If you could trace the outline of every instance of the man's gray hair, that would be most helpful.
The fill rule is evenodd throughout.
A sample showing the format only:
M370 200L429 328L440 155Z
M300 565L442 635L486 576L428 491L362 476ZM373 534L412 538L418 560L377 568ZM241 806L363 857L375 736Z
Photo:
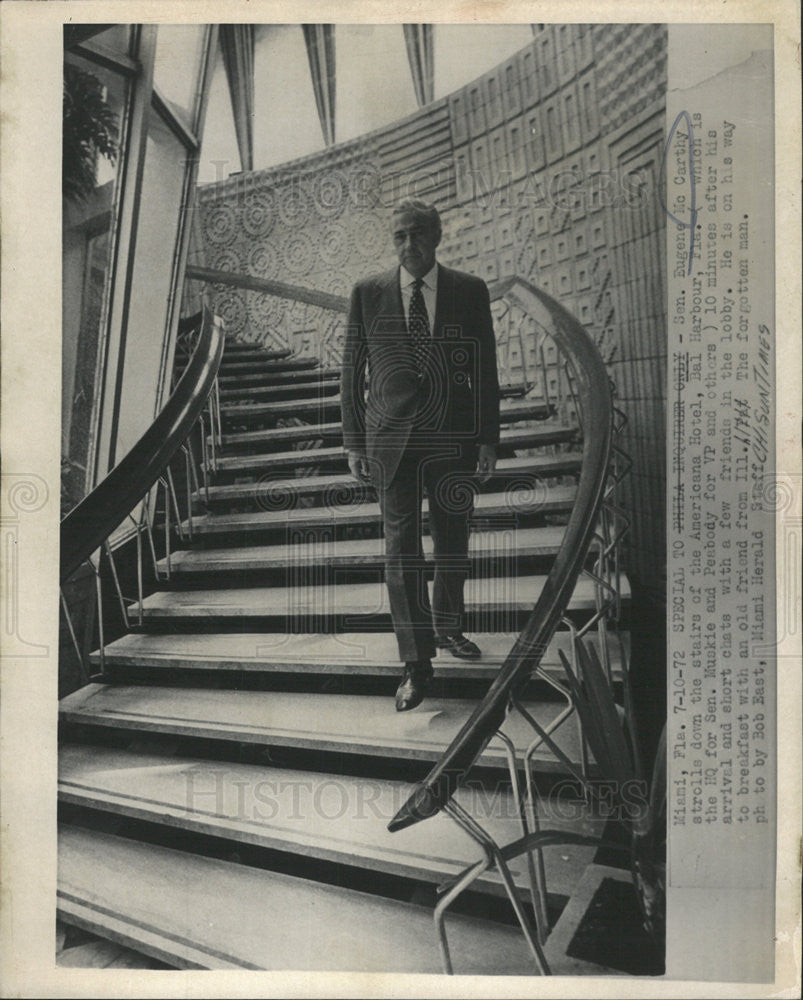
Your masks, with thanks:
M405 198L398 202L391 215L396 216L402 214L411 214L419 218L435 230L439 238L442 233L442 229L440 215L436 207L421 200L412 198Z

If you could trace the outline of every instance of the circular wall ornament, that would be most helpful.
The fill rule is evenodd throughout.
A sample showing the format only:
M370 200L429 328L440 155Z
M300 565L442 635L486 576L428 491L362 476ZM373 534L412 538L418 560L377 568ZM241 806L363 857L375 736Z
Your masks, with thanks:
M298 184L290 184L277 192L277 197L279 216L286 225L294 228L303 226L308 222L310 215L310 197Z
M242 262L240 253L233 247L225 247L219 251L213 256L211 265L213 269L223 271L234 273L241 273L242 269Z
M385 224L375 215L366 213L356 219L355 231L359 234L354 240L354 247L359 254L366 259L377 260L385 256L392 247L389 229L389 223Z
M320 253L326 265L336 269L343 267L347 262L353 250L352 245L353 239L349 235L345 227L341 224L330 224L323 229L320 242Z
M244 299L241 293L228 289L215 298L215 310L225 322L225 328L227 336L232 337L242 333L247 319L247 311Z
M217 246L226 245L232 242L235 238L237 230L234 205L228 203L222 203L208 209L203 214L203 230L208 240Z
M307 274L312 269L317 257L315 244L310 236L305 232L297 232L290 235L285 243L284 252L284 262L288 270L298 275Z
M261 277L273 277L277 275L279 268L279 257L274 245L268 241L264 241L253 246L248 255L248 273Z
M279 297L262 293L253 292L249 297L249 312L252 325L262 340L267 331L278 331L282 328L286 314L287 302Z
M340 170L334 169L321 174L314 179L312 193L315 211L322 218L326 219L339 217L345 210L349 195L348 183Z
M251 237L259 237L268 235L273 228L276 220L276 209L274 197L268 189L250 193L243 202L242 223L243 230Z

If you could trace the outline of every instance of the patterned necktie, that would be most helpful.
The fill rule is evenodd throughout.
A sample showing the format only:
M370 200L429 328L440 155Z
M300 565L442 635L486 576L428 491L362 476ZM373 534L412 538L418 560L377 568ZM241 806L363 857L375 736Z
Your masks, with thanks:
M431 340L431 335L428 317L421 287L424 282L420 277L413 281L413 290L409 305L408 326L414 357L419 376L423 374L428 357Z

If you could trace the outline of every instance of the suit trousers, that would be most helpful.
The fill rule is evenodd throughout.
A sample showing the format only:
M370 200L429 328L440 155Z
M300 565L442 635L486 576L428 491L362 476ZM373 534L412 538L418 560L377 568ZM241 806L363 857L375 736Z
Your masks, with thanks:
M385 577L394 629L397 639L400 659L406 662L433 658L435 654L434 637L462 631L464 610L463 591L469 568L468 550L469 524L476 489L471 475L476 467L477 445L470 441L439 442L435 435L414 435L408 442L392 482L377 484L385 538ZM434 547L434 579L430 604L422 539L422 504L424 488L427 494L429 531Z

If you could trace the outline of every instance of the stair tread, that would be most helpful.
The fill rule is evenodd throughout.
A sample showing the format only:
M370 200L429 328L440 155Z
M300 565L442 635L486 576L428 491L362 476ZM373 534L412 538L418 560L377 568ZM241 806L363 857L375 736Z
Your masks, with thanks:
M224 431L222 438L223 447L242 445L274 444L293 441L308 441L320 438L342 441L343 431L339 420L312 424L307 422L293 427L275 427L244 431L233 433ZM511 427L502 429L503 444L506 433L514 437L532 430L532 428ZM527 417L516 417L522 420ZM510 419L509 423L517 422Z
M337 390L338 386L337 379L309 378L309 381L296 381L280 382L275 385L268 385L257 388L250 386L245 387L241 391L229 388L221 389L221 397L230 398L235 393L246 396L250 399L257 399L262 395L269 395L284 389L292 389L294 393L306 389L312 394L321 389L326 391ZM312 368L307 371L307 375L317 375L317 369Z
M259 429L230 433L224 432L222 436L222 446L265 444L303 440L313 440L320 437L342 441L342 428L339 420L324 423L312 424L306 423L296 426ZM503 428L501 433L503 443L506 434L513 437L533 429L512 427L510 430Z
M104 652L106 665L219 670L284 670L295 673L324 673L398 676L400 669L396 639L392 632L319 633L318 634L252 633L143 634L129 633L107 645ZM460 660L447 653L437 656L433 662L437 677L495 677L517 638L518 633L472 633L472 638L482 650L482 659L474 661ZM550 671L562 670L559 649L569 656L571 637L568 632L557 632L541 660L541 666ZM618 678L623 665L618 643L611 641L612 672ZM626 660L630 635L620 633ZM593 632L589 640L598 649L598 638ZM93 653L91 662L100 663L99 653Z
M170 565L172 574L307 567L314 565L341 566L383 566L385 557L385 538L294 540L291 535L289 539L271 544L227 547L223 548L178 550L171 554ZM566 527L549 525L535 528L505 528L495 531L474 531L469 538L469 556L475 559L496 557L508 560L552 556L560 549ZM428 562L433 562L433 539L427 533L423 538L423 550ZM157 561L160 571L167 572L167 558Z
M291 512L284 510L235 513L212 513L193 517L193 531L204 535L233 532L253 532L274 527L285 529L291 523L297 526L340 526L348 524L382 522L379 504L374 501L353 505L345 504L295 509ZM543 488L536 493L531 490L479 494L475 498L474 505L475 517L487 517L501 515L519 515L571 509L576 493L575 486L558 486L543 484ZM428 519L428 502L425 498L422 505L425 523Z
M267 348L257 344L230 344L225 344L223 359L224 363L234 357L241 358L263 360L285 360L292 357L293 351L289 348Z
M326 460L339 460L346 464L346 453L341 445L334 446L272 452L217 456L217 470L222 471L268 467L272 465L291 464L289 465L312 464ZM576 428L570 426L541 424L539 427L529 428L525 431L517 428L503 430L500 437L500 445L510 447L533 447L572 441L578 432Z
M272 360L283 360L290 357L292 353L291 349L273 350L269 350L258 346L234 351L229 353L228 358L224 352L223 362L234 361L239 362Z
M60 715L66 722L241 742L252 742L318 750L436 761L477 706L476 700L429 698L414 712L396 713L392 696L330 694L91 683L60 701ZM565 755L579 767L581 754L576 722L562 725L552 737ZM520 752L526 749L535 734L517 713L508 715L501 728ZM550 725L565 707L564 702L526 702L528 710L542 726ZM507 757L502 742L494 737L478 759L483 765L507 769ZM540 769L563 773L566 767L547 750L539 749L533 755L533 764Z
M272 414L279 415L296 414L299 410L339 409L342 400L339 395L318 398L314 397L296 400L244 405L234 404L221 404L222 415L229 418L268 415ZM517 399L513 400L502 400L500 404L500 418L506 422L549 413L549 405L542 399Z
M366 488L348 473L335 474L320 476L310 476L279 479L263 479L256 484L250 482L209 486L209 498L216 501L242 498L259 500L264 493L267 506L273 506L272 498L286 491L290 495L347 486L362 494ZM494 477L507 476L529 476L570 474L579 470L582 460L582 453L577 450L551 456L529 456L501 459L497 462ZM207 492L203 488L192 495L195 500L205 500Z
M68 826L59 833L59 911L64 919L99 927L111 937L173 963L190 967L436 973L442 970L431 909L215 859ZM521 932L487 921L449 914L446 923L456 973L534 974Z
M228 386L221 388L221 398L229 401L240 398L255 400L260 399L269 399L291 391L295 393L302 392L307 392L312 395L318 390L323 389L330 393L339 391L339 382L336 376L330 376L326 379L316 378L306 382L298 380L289 380L285 383L280 381L274 384L258 386L240 384L236 389ZM512 398L521 399L528 390L527 386L516 384L500 385L500 398L505 399ZM311 373L318 375L317 370L309 369Z
M342 427L340 421L312 425L305 423L298 426L289 426L230 433L224 432L221 439L223 448L235 445L274 444L303 440L313 440L320 437L325 438L342 440Z
M256 360L244 361L236 356L222 360L220 370L221 377L238 377L242 374L310 370L319 367L319 360L315 358L303 358L291 357L289 351L282 357L264 357Z
M264 765L214 761L84 745L65 745L59 753L59 796L61 800L221 837L412 878L437 881L454 876L483 855L476 843L443 813L393 835L386 826L415 787L404 781L310 772ZM481 788L460 788L455 798L502 846L521 837L521 826L512 792L496 788L483 795ZM586 866L592 862L596 848L558 845L544 850L548 889L553 893L569 896ZM605 818L586 817L586 808L566 802L562 821L543 818L550 829L569 829L599 837ZM528 886L525 859L516 859L511 867L518 886ZM497 873L486 873L477 887L498 890L500 883Z
M249 342L238 340L234 340L227 338L225 344L225 351L230 352L251 352L261 350L269 351L274 350L281 354L282 356L286 356L291 353L289 348L283 348L277 349L264 347L262 344L255 342Z
M230 617L279 615L283 616L380 615L390 614L385 583L363 583L341 583L287 587L255 587L165 591L158 591L143 600L143 611L146 618L201 616ZM465 588L466 612L498 610L530 611L539 596L547 578L543 575L525 575L512 577L468 578ZM568 611L589 610L596 608L596 584L587 577L580 577L567 607ZM623 576L621 591L623 601L630 598L629 584Z
M246 386L238 388L221 388L220 397L223 402L240 397L256 398L273 396L285 392L313 392L318 389L325 389L337 392L338 386L337 380L333 378L319 378L309 381L289 380L261 386ZM313 370L314 375L318 373Z
M321 382L340 381L340 369L326 368L305 368L274 373L258 372L251 374L242 373L232 376L219 376L221 395L231 392L237 392L248 393L253 387L265 387L311 381L316 383Z

